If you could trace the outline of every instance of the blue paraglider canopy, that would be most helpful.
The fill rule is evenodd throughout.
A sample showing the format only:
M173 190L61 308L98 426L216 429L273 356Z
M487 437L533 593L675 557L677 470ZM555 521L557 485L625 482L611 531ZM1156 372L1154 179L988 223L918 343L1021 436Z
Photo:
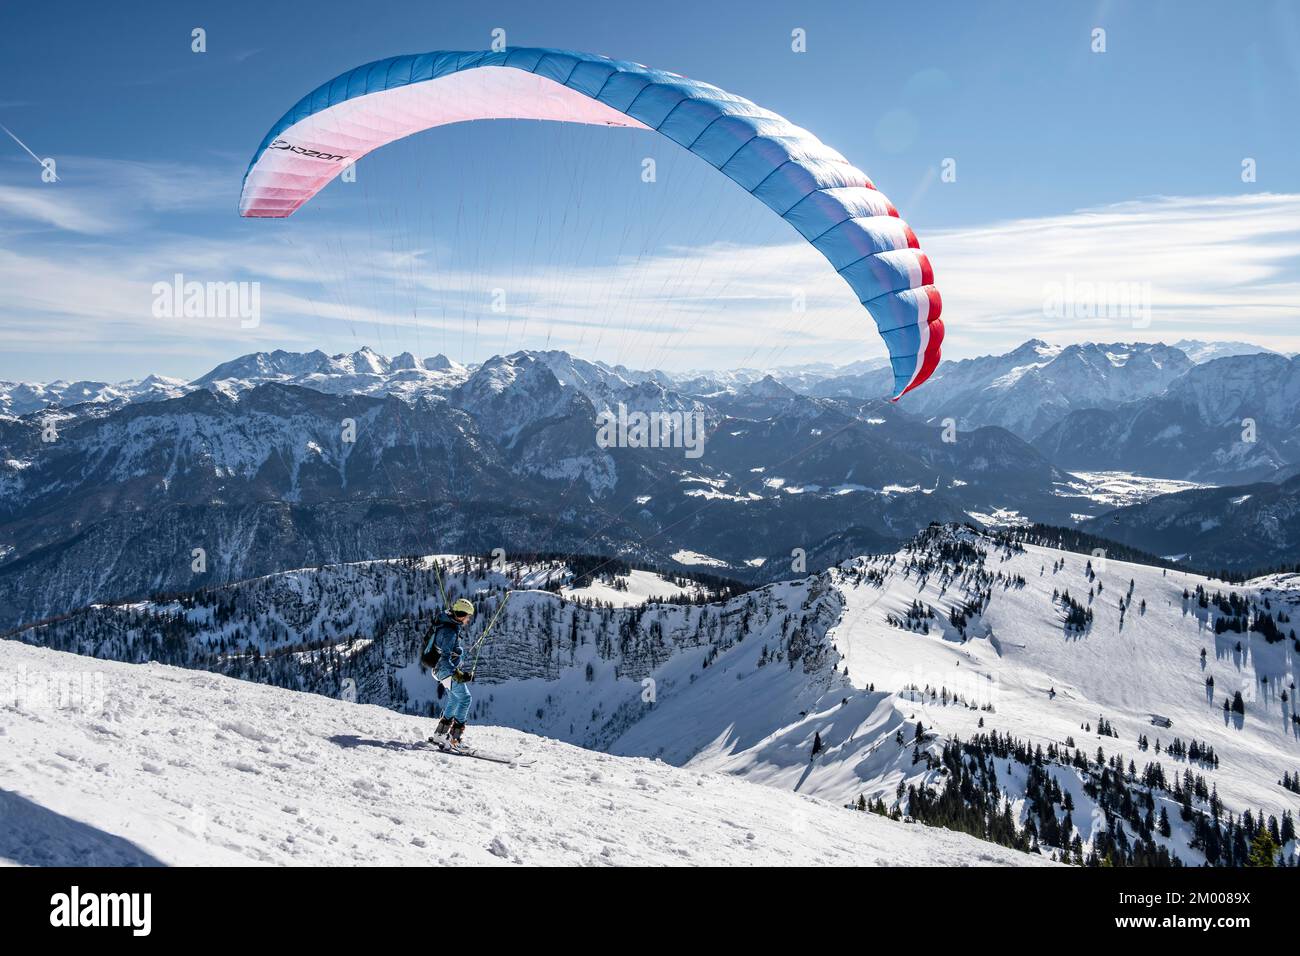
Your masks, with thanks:
M667 137L714 167L777 213L830 261L872 316L891 356L895 399L926 380L938 364L943 336L940 299L929 260L895 208L862 171L807 131L776 114L710 84L661 70L591 54L548 49L511 48L492 52L440 52L394 57L351 69L306 95L272 126L255 153L245 176L238 210L245 217L280 218L291 215L351 163L387 143L433 127L484 119L534 119L650 130Z

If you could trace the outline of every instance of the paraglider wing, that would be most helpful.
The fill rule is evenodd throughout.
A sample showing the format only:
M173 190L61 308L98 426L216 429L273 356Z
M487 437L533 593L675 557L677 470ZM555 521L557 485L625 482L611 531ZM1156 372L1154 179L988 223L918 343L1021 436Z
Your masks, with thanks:
M352 162L387 143L429 128L480 119L533 119L652 130L669 138L712 165L781 216L826 257L871 314L891 356L895 399L926 380L938 364L943 333L940 299L929 260L891 202L855 166L810 133L771 112L709 84L651 68L591 54L546 49L512 48L496 52L441 52L388 58L344 73L305 96L273 126L256 151L244 178L239 210L246 217L279 218L290 216Z

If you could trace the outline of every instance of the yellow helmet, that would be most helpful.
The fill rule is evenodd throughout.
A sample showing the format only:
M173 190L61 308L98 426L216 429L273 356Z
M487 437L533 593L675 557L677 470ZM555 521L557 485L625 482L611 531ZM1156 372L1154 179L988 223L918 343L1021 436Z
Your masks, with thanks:
M461 598L453 602L450 609L452 613L464 613L470 615L475 613L474 605L467 599Z

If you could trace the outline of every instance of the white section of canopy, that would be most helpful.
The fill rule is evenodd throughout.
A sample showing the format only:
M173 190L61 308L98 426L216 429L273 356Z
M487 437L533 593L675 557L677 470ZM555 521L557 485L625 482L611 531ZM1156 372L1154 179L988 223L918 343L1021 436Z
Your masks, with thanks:
M647 129L641 122L586 95L547 78L511 67L480 67L401 87L358 96L307 117L283 131L274 142L283 146L266 148L245 180L239 211L242 216L280 218L290 215L346 167L373 150L410 134L438 126L483 119L528 119ZM299 150L313 151L332 158L305 154Z

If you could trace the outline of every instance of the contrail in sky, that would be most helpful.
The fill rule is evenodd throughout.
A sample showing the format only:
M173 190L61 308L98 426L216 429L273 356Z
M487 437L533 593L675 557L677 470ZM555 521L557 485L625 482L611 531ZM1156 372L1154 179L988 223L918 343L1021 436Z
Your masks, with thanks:
M37 162L44 168L44 161L39 157L11 131L1 123L0 128ZM53 178L58 181L56 173Z

